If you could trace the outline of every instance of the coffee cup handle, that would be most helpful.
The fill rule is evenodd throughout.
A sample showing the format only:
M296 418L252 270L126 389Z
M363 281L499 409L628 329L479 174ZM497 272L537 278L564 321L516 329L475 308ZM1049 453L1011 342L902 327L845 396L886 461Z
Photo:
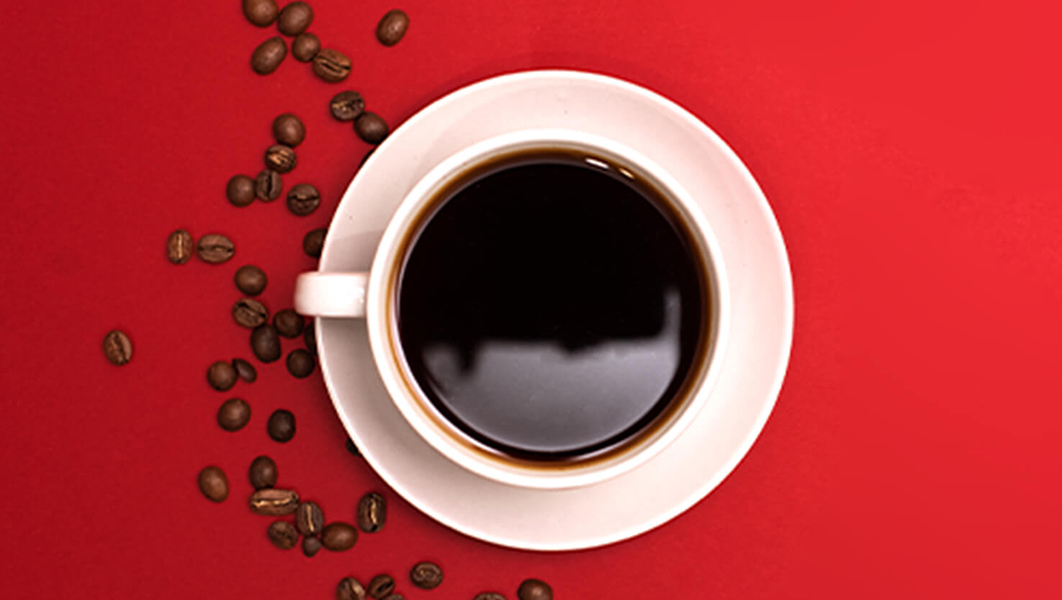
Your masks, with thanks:
M316 317L337 317L356 318L365 316L366 287L369 279L369 273L337 273L307 272L297 276L295 288L295 311L302 315Z

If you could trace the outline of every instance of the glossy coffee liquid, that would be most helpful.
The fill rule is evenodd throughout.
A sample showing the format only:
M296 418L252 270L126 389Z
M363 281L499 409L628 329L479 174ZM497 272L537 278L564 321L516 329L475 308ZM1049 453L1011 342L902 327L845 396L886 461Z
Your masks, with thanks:
M704 271L693 244L668 205L651 188L632 179L603 159L554 150L506 156L467 174L440 193L409 240L406 261L397 280L397 314L400 345L414 378L436 408L460 430L497 451L520 458L552 460L571 458L616 446L649 426L682 391L707 339L708 305Z

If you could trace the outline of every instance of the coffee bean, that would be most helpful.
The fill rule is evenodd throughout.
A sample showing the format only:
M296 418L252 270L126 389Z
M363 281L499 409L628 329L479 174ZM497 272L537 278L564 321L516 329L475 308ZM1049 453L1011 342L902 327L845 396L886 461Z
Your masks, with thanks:
M443 573L441 568L437 565L431 562L422 562L415 565L410 572L410 578L414 585L422 589L430 590L439 586L443 580Z
M320 204L320 194L314 185L304 183L294 186L287 195L287 204L289 211L298 216L306 216L314 212Z
M222 361L216 361L208 369L206 376L209 385L214 389L218 391L226 391L232 388L235 384L237 380L237 374L235 369L229 363Z
M327 232L326 228L313 229L305 235L303 239L303 248L305 253L312 258L319 258L322 252L324 240Z
M380 531L384 526L386 522L387 512L387 507L385 499L381 494L375 492L371 492L364 495L359 501L356 512L358 525L361 530L367 533L375 533Z
M234 276L234 282L236 286L240 291L249 296L257 296L265 289L268 279L264 272L256 266L252 265L245 265L239 268Z
M312 8L307 3L300 1L289 3L280 13L277 22L279 31L286 36L296 36L304 32L309 26L314 18L314 14Z
M232 177L228 182L226 189L226 196L230 203L238 207L245 207L250 205L254 200L256 196L256 185L255 180L245 175L239 174Z
M257 372L253 365L244 359L239 358L235 358L230 362L236 371L239 378L249 383L256 381L257 376Z
M296 511L295 525L301 535L308 536L316 536L321 534L324 521L323 516L323 512L317 503L309 501L303 501L299 506Z
M297 158L293 148L281 144L277 144L268 148L264 156L264 161L267 168L282 174L287 173L294 169L297 164Z
M274 362L280 358L281 352L279 337L275 328L271 325L262 325L255 328L252 332L250 340L252 352L261 361L267 363Z
M358 534L356 529L347 523L337 522L329 524L323 528L321 536L322 543L325 548L332 551L344 551L353 547L357 540Z
M384 45L390 47L398 43L404 36L409 26L409 16L404 12L397 9L393 9L386 13L380 21L377 27L376 34L378 40Z
M240 430L249 422L251 415L251 408L247 402L239 398L233 398L224 402L219 408L217 415L218 425L227 431L234 432Z
M305 127L301 120L295 115L291 113L284 113L275 118L272 125L272 130L275 140L280 144L293 148L297 147L305 138Z
M476 595L472 600L506 600L502 594L494 592L486 592Z
M358 92L351 90L347 90L337 94L330 100L330 110L333 117L340 121L351 121L358 117L364 110L365 106L365 102L363 98Z
M255 458L252 462L249 468L248 475L250 483L255 490L259 490L273 487L277 484L278 472L275 462L267 456L262 455Z
M283 550L290 550L297 544L299 536L295 528L291 523L284 521L276 521L270 525L267 531L267 535L270 541L277 547Z
M345 445L347 451L352 455L360 457L362 455L352 439L348 438Z
M242 298L232 305L231 313L233 318L240 326L253 329L267 322L269 317L268 309L260 302L256 300L248 298Z
M382 600L405 600L405 598L402 594L398 593L393 593L383 598Z
M278 409L272 413L268 421L267 428L267 432L272 439L278 442L285 443L289 441L294 437L296 430L295 416L289 411L282 409Z
M266 75L275 71L286 57L287 52L287 48L283 38L278 36L269 39L261 43L253 52L250 63L253 70L260 75Z
M227 478L223 470L215 466L208 466L200 471L198 478L198 484L201 491L205 497L214 502L222 502L227 498L229 489Z
M309 62L315 57L321 48L321 43L319 38L313 33L306 32L299 35L293 40L291 48L292 54L297 61L304 62Z
M200 259L207 263L216 264L222 263L227 261L233 257L235 249L233 242L228 238L220 234L207 234L200 238L197 245L197 253Z
M357 135L364 141L371 144L379 144L387 137L389 130L385 121L373 112L364 112L354 121L354 129Z
M371 580L367 589L368 593L371 597L379 600L394 592L395 588L395 583L392 577L386 574L379 574Z
M335 83L346 79L350 74L352 65L350 59L338 51L330 49L321 49L314 58L313 65L313 72L321 79L330 83Z
M256 197L260 200L266 202L270 202L277 199L281 194L283 187L282 179L278 173L269 169L264 169L257 175L256 182Z
M131 359L133 351L132 343L126 334L119 330L112 330L104 336L102 345L103 351L108 361L117 366L121 366L127 364Z
M305 378L312 374L315 367L315 360L309 352L303 349L295 349L287 356L286 365L288 370L295 378Z
M347 577L340 581L337 586L336 595L336 600L366 600L366 591L360 582L353 577Z
M321 541L316 537L304 537L302 541L302 546L303 552L306 557L313 557L322 549L323 545Z
M314 325L312 324L306 326L303 333L304 337L304 341L306 348L312 355L317 356L317 347L315 329Z
M276 19L278 15L278 7L275 0L243 0L243 11L247 19L253 24L259 27L265 27L273 23Z
M179 265L186 263L191 258L193 250L193 243L192 236L185 230L179 229L171 233L167 241L167 258L171 263Z
M273 323L281 336L291 339L297 338L303 332L304 324L304 318L289 307L277 312L274 316Z
M553 600L553 593L551 587L540 579L528 578L522 582L517 591L517 596L519 600Z
M299 495L294 491L268 488L256 490L249 499L249 505L252 511L259 515L270 516L282 516L292 514L296 510L299 503Z

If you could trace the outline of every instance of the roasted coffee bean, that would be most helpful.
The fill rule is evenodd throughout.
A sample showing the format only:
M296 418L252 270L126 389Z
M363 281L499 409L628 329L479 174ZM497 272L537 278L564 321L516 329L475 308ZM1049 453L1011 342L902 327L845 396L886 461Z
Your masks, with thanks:
M269 318L269 313L265 305L256 300L248 298L243 298L234 303L231 313L236 323L243 327L250 328L255 328L267 322Z
M294 526L290 523L286 521L277 521L268 526L267 535L270 541L277 547L283 550L290 550L297 544L299 536Z
M365 106L365 102L363 98L357 91L350 90L340 92L333 97L330 102L330 110L333 117L340 121L351 121L357 118L364 110Z
M387 512L387 507L385 499L381 494L375 492L371 492L364 495L360 500L357 507L357 522L360 529L367 533L375 533L380 531L384 526L386 522Z
M352 526L346 523L338 522L334 522L329 524L323 528L321 536L322 543L325 548L332 551L344 551L353 547L357 541L358 535L357 530Z
M254 200L256 196L256 185L255 180L245 175L240 174L234 176L228 181L226 189L226 196L230 203L238 207L245 207L250 205Z
M289 307L277 312L274 316L273 323L281 336L291 339L297 338L303 332L304 324L304 318Z
M125 333L119 330L112 330L104 336L102 345L103 351L108 361L117 366L121 366L127 364L131 359L133 352L133 347L131 341Z
M303 501L296 510L296 514L295 525L301 535L308 536L316 536L321 534L323 527L323 513L319 505L311 501Z
M370 581L367 591L371 597L379 600L394 592L395 588L395 583L392 577L386 574L379 574Z
M345 445L346 449L350 454L360 457L361 453L352 439L348 438Z
M224 471L218 467L214 466L209 466L201 470L198 476L198 484L201 491L205 497L214 502L222 502L227 498L229 490L228 481Z
M289 441L294 437L296 430L295 416L289 410L279 409L272 413L268 421L267 428L267 432L272 439L278 442L284 443Z
M282 37L277 36L269 39L261 43L253 52L250 63L253 70L260 75L266 75L275 71L286 57L287 51L286 43Z
M410 572L410 577L413 584L422 589L430 590L439 586L443 580L443 573L441 568L437 565L431 562L422 562L415 565Z
M296 36L304 32L309 27L314 17L313 9L306 3L301 1L296 1L285 6L280 13L277 22L279 31L286 36Z
M377 39L384 45L390 47L398 43L404 36L409 26L409 16L404 12L397 9L393 9L386 13L379 22L376 32Z
M354 121L354 129L359 138L367 143L374 144L379 144L387 137L389 130L385 121L373 112L364 112Z
M392 593L381 600L405 600L405 598L402 594L398 593Z
M303 239L303 248L305 253L312 258L319 258L322 252L325 236L327 232L326 228L313 229L305 235Z
M265 27L271 24L277 19L278 13L278 7L275 0L243 0L243 11L247 19L253 24L259 27Z
M286 361L286 365L290 374L297 378L305 378L312 374L315 367L315 360L311 354L306 350L302 349L296 349L288 354Z
M298 146L305 138L305 127L301 120L295 115L291 113L284 113L275 118L272 124L272 129L273 135L277 143L294 148Z
M295 152L291 147L281 144L277 144L268 148L264 155L264 161L267 168L282 174L287 173L294 169L297 164L297 158Z
M200 259L207 263L216 264L222 263L227 261L233 257L235 249L233 242L225 236L220 234L207 234L200 238L197 245L197 253Z
M517 596L519 600L553 600L553 593L551 587L540 579L528 578L522 582L517 591Z
M167 241L167 258L171 263L179 265L186 263L191 258L193 251L193 241L191 235L185 230L179 229L171 233Z
M315 537L304 537L302 541L302 548L303 552L306 557L313 557L322 549L323 545L319 538Z
M287 206L290 211L297 216L306 216L314 212L320 204L320 194L314 185L302 183L295 186L287 193Z
M360 582L353 577L347 577L340 581L337 586L336 595L336 600L366 600L366 591Z
M282 179L278 173L269 169L264 169L257 175L256 182L256 196L260 201L269 202L276 200L282 192L283 188L283 184Z
M258 490L252 494L249 500L249 505L252 511L260 515L271 516L282 516L292 514L296 510L299 503L299 495L294 491L268 488Z
M256 296L263 292L268 282L267 276L261 269L253 265L245 265L239 268L234 276L234 282L236 286L240 291L249 296Z
M293 57L300 62L309 62L315 57L321 48L321 43L319 38L313 33L306 32L297 36L292 42L291 49Z
M239 358L235 358L230 362L236 371L239 378L249 383L253 383L257 378L257 370L248 361Z
M303 335L304 335L304 341L306 348L312 355L317 356L317 347L315 329L314 325L312 323L305 327Z
M271 325L261 325L253 330L250 338L251 348L255 356L261 361L267 363L274 362L280 358L281 354L281 348L278 334L275 328Z
M252 462L249 468L248 475L250 483L255 490L259 490L273 487L277 484L278 472L275 462L267 456L262 455L255 458Z
M222 361L216 361L208 369L206 376L208 384L214 389L218 391L226 391L232 388L237 381L238 377L235 369L229 363Z
M472 600L507 600L502 594L495 592L486 592L476 595Z
M249 421L251 417L251 409L249 404L245 401L239 398L233 398L224 402L219 408L217 415L218 424L224 429L231 432L237 431L243 428Z
M313 60L313 72L321 79L330 83L334 83L339 82L347 78L350 74L352 65L350 59L338 51L330 49L320 49Z

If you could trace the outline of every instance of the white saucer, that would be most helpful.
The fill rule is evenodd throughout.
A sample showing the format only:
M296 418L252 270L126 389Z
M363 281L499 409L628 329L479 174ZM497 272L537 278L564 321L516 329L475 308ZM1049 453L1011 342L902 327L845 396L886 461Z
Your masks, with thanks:
M363 271L369 268L376 245L391 214L410 188L432 167L451 154L474 143L506 132L539 127L565 127L602 135L636 149L665 167L700 203L721 244L730 280L732 315L730 339L719 378L704 410L677 441L640 467L617 478L587 488L553 491L525 490L484 479L448 461L418 437L391 402L376 372L363 320L319 318L317 336L326 381L342 422L370 464L397 492L426 514L462 533L499 545L538 550L572 550L608 544L641 534L677 516L712 491L735 467L760 433L775 403L788 363L793 328L793 294L788 259L776 220L758 185L732 150L698 119L674 103L646 89L610 77L570 71L532 71L489 79L461 89L435 102L401 125L376 151L346 191L329 231L338 232L337 223L347 223L348 235L328 234L320 264L322 272Z

